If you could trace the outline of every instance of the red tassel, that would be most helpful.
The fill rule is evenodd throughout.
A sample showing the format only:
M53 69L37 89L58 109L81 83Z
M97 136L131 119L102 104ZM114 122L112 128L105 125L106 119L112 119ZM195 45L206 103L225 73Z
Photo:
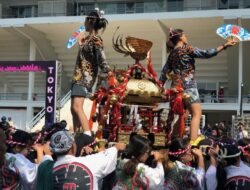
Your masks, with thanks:
M93 102L90 116L89 123L89 129L91 130L93 126L93 119L92 118L96 112L97 103L96 98Z
M185 130L185 121L184 114L180 115L179 121L180 119L179 133L179 137L182 138L183 138Z
M157 77L157 73L154 71L152 63L152 58L151 51L150 49L149 54L147 68L149 73L155 78Z

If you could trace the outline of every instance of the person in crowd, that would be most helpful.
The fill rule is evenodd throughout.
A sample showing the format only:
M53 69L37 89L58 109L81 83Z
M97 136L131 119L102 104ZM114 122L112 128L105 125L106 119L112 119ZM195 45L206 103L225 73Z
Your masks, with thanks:
M202 134L207 137L210 137L212 132L212 128L210 124L208 122L202 130Z
M211 94L211 103L217 103L216 91L212 91Z
M218 98L220 103L224 103L224 97L225 91L224 93L224 88L225 87L221 86L218 93Z
M89 123L83 109L84 98L85 98L92 92L92 88L96 80L97 75L98 71L98 67L100 67L102 72L110 76L112 73L108 64L106 60L105 54L103 48L103 42L102 38L98 35L98 31L106 28L108 21L102 17L101 13L98 9L89 13L86 18L85 23L85 28L88 33L86 37L81 36L79 39L79 49L75 67L72 81L71 94L71 110L73 121L74 131L77 131L81 126L84 132L85 133L91 136L91 132L89 128Z
M10 126L8 122L7 123L7 119L6 116L2 116L1 118L0 127L2 129L5 131L9 129Z
M243 138L248 138L248 131L244 129L244 125L241 121L239 124L238 122L237 129L237 140L239 140Z
M214 126L212 129L211 134L211 138L216 141L219 139L219 131L218 127Z
M8 117L8 123L10 127L14 127L14 123L11 117Z
M1 128L0 131L0 153L1 151L0 158L0 169L4 163L6 150L7 150L6 143L6 136L3 130Z
M130 140L125 158L119 162L116 171L116 183L112 190L129 189L146 189L144 190L153 189L159 189L163 186L164 178L164 172L162 163L163 159L163 155L158 152L153 152L151 148L151 142L147 139L141 136L137 135L133 135ZM154 168L145 165L146 160L148 159L151 154L156 162L156 167Z
M241 153L239 149L236 145L228 144L226 145L221 145L217 151L210 151L211 161L211 163L206 173L206 178L207 190L215 190L230 189L238 189L245 190L249 189L250 185L250 167L246 165L242 162L240 157ZM219 162L217 163L216 159L217 160L218 158Z
M0 158L0 189L2 189L2 174L1 169L4 164L5 160L5 156L6 150L7 148L5 142L6 144L6 136L3 130L1 128L0 130L0 153L1 151Z
M197 145L199 140L198 137L198 132L201 116L201 108L199 96L197 88L197 84L195 78L195 58L209 58L215 56L220 52L228 47L232 46L237 43L233 41L227 41L225 44L213 49L206 50L202 50L197 48L192 47L189 43L185 32L181 29L170 29L169 35L169 39L167 43L167 49L170 54L167 61L162 70L160 78L160 81L164 84L168 78L172 78L172 88L174 88L178 85L181 85L186 93L190 96L187 106L189 108L192 115L191 126L191 143L195 144Z
M5 161L3 166L1 170L2 180L3 178L2 187L4 189L19 189L31 190L35 189L35 183L38 165L30 161L27 157L29 153L29 149L33 143L31 135L27 132L20 130L11 129L13 130L8 131L6 143L8 147L7 152L5 155ZM37 153L37 160L39 164L42 161L43 157L43 148L41 144L37 144L33 146Z
M239 149L241 150L241 159L244 163L250 167L250 139L248 138L242 138L244 139L240 139L238 142Z
M74 138L68 131L64 130L65 131L59 131L52 135L50 142L50 149L52 153L56 155L56 160L52 161L52 166L51 171L47 170L47 173L43 173L43 175L38 174L39 178L37 180L37 189L49 190L74 189L89 189L98 190L101 185L101 179L110 173L115 170L116 165L117 161L117 157L118 151L125 149L125 144L121 143L118 143L113 147L101 152L83 157L75 157L76 151L77 149ZM49 163L44 162L41 165Z
M204 188L204 178L205 172L204 167L204 159L201 150L195 148L191 148L191 145L189 145L189 139L182 139L178 138L173 140L169 146L169 150L168 155L169 161L165 165L165 179L164 188L165 190L174 189L184 190L186 189L199 190ZM191 165L196 165L196 167L192 167Z

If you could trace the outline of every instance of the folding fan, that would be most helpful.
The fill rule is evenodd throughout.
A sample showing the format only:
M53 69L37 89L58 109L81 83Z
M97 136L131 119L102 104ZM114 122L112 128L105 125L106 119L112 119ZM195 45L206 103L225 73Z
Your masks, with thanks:
M245 29L239 26L230 24L226 24L224 25L223 25L216 30L216 33L223 38L227 40L238 41L249 41L250 39L250 33Z
M75 31L73 35L69 38L67 45L68 50L69 49L75 45L77 41L77 37L78 38L80 33L85 31L85 27L83 26L82 26L77 30Z

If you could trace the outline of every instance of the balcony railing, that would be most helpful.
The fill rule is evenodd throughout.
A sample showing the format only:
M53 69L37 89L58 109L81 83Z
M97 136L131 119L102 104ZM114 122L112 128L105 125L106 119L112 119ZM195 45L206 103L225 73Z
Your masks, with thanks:
M21 101L19 100L23 101L27 101L28 99L28 94L26 93L0 93L0 101L4 100L8 100ZM45 101L45 94L35 94L37 95L33 95L32 100L35 101Z
M101 2L101 0L96 0L95 3L87 3L83 0L76 0L69 3L65 0L55 0L53 1L41 1L35 6L31 0L31 6L21 7L16 6L8 7L4 7L4 3L0 8L2 9L0 17L5 18L24 18L31 17L54 16L74 16L85 15L91 10L97 7L105 11L106 14L129 14L133 13L166 12L186 11L199 10L206 10L229 9L239 9L250 8L250 0L159 0L155 1L151 0L144 0L144 2L137 2L136 0L133 2L129 1L109 2Z

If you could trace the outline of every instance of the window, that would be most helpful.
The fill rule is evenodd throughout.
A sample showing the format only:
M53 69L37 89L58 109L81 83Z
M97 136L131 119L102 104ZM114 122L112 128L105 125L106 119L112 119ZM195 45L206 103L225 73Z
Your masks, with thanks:
M218 0L218 8L221 9L227 9L228 7L228 0Z
M125 14L125 3L118 3L117 6L117 13L120 14Z
M135 3L133 2L129 2L127 3L126 4L126 13L134 13L135 11Z
M78 15L87 15L88 14L95 9L95 4L93 3L89 3L87 4L79 4L78 7L79 5L78 10Z
M164 4L162 0L160 1L155 1L145 2L144 5L144 10L145 8L144 12L149 12L147 13L152 12L159 12L164 11Z
M239 0L230 0L229 3L229 8L232 9L238 9L239 7Z
M244 8L250 8L250 1L248 0L242 0L243 2L242 1L243 5L242 3L243 7Z
M183 11L183 0L167 0L167 10L170 11Z
M33 17L37 16L37 6L23 6L19 7L11 7L12 11L12 15L13 14L15 18L22 18Z
M98 7L106 13L104 14L116 14L116 6L117 8L116 3L98 3Z
M117 3L117 13L119 14L123 14L127 13L125 14L138 13L143 13L144 11L144 3L142 2L128 2L124 3Z
M142 2L136 2L136 13L143 13L144 11L144 3Z

